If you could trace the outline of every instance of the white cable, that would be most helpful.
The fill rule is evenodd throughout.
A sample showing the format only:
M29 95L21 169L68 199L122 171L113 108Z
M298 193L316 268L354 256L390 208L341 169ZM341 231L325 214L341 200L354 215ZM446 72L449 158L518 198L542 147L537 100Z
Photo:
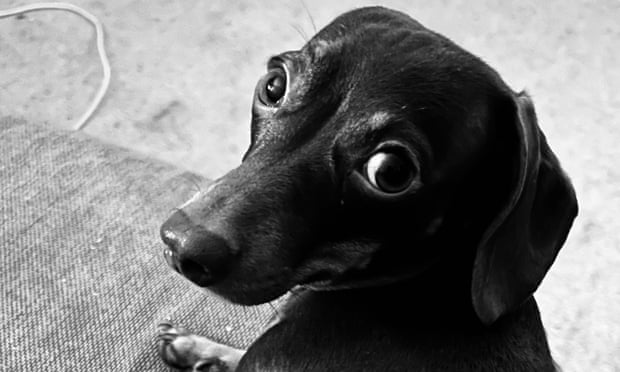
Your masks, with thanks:
M57 2L45 2L43 3L36 3L4 10L0 10L0 19L8 17L22 14L34 11L51 10L62 10L71 12L80 16L88 21L94 26L96 34L96 43L99 56L103 71L103 76L101 84L95 97L86 111L78 120L75 125L74 129L79 130L83 128L100 104L109 86L111 74L110 64L106 54L104 42L104 33L103 26L97 17L80 7L69 3Z

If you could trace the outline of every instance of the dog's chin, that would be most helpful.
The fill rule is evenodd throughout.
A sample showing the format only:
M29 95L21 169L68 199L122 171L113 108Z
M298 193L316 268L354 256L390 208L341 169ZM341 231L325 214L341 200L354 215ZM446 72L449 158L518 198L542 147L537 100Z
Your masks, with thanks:
M246 283L241 284L219 285L215 285L205 288L217 295L233 303L246 306L251 306L263 304L275 300L288 292L294 285L283 284L276 285L272 284L268 285L263 285L259 282L250 284Z
M334 276L324 272L320 272L307 276L300 277L293 275L294 278L286 279L282 278L282 281L263 281L257 280L251 283L239 281L218 284L204 288L232 303L247 306L251 306L263 304L275 300L295 288L301 287L313 289L327 289L331 287Z

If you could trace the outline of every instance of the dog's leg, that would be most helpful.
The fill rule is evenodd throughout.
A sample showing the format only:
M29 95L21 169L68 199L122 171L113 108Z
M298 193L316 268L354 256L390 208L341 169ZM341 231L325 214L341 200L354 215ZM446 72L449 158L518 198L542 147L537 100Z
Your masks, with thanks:
M167 322L159 323L158 330L158 335L159 351L163 361L172 367L179 369L204 372L234 372L245 351L214 342L204 337L192 334L182 328L176 327Z

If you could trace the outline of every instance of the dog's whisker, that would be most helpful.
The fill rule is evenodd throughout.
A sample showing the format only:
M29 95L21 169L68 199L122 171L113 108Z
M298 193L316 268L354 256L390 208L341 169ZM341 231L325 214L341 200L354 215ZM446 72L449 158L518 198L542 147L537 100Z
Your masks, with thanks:
M301 27L297 25L291 23L290 26L297 31L297 33L301 36L304 41L304 42L308 42L308 40L309 40L307 36Z
M308 8L307 5L304 0L300 0L300 1L306 12L313 27L314 33L318 32L317 31L317 28L314 20L313 17Z
M184 179L188 181L194 186L195 186L197 192L202 192L202 190L199 184L194 178L194 177L190 175L192 174L184 173L180 176Z

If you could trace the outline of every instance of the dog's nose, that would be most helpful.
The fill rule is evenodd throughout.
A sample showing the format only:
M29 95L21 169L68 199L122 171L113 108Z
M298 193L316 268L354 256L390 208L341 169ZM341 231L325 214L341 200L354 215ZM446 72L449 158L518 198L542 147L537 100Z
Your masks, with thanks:
M201 226L193 224L183 212L177 211L165 222L161 229L161 237L167 247L164 251L164 256L169 266L199 286L206 287L214 284L225 276L232 258L232 252L226 241L218 235L207 230Z

